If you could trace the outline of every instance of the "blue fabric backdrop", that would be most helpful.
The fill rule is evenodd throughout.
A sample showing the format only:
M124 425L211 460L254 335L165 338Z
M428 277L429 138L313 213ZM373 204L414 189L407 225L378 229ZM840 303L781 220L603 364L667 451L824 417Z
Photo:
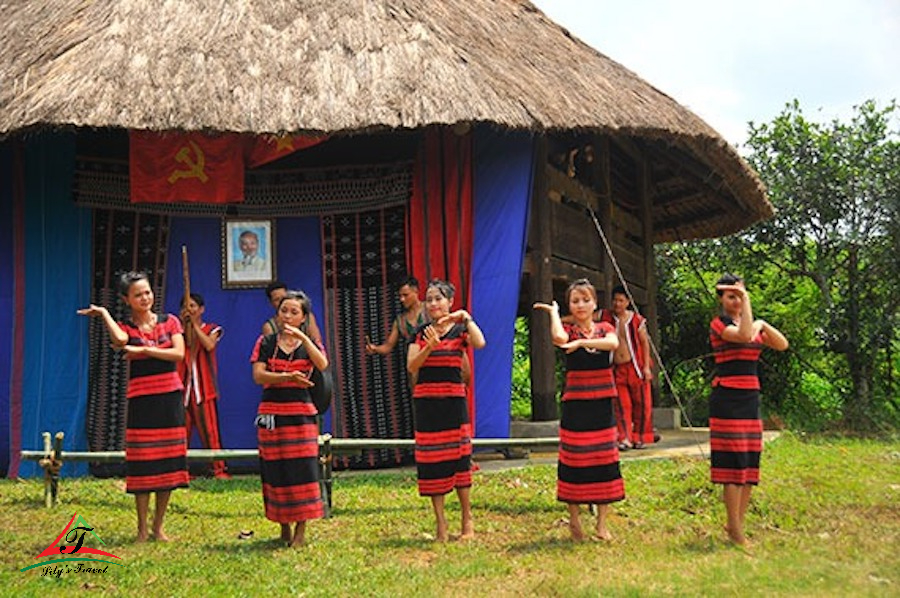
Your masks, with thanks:
M26 261L25 288L25 346L23 379L22 449L38 449L42 447L42 431L65 432L65 449L87 450L85 421L88 376L87 319L76 314L76 310L90 300L91 242L91 216L89 210L76 207L72 200L71 184L74 172L75 141L71 134L52 133L28 138L26 145L25 197L26 201L25 224ZM66 463L62 475L83 475L87 473L87 463ZM23 462L18 473L23 476L36 475L40 470L35 462Z
M165 310L177 314L183 293L181 258L181 245L188 246L192 292L203 294L206 303L205 320L217 323L224 328L224 335L218 347L220 397L218 406L222 441L225 448L255 448L257 444L256 430L253 424L262 388L253 383L249 358L255 342L260 334L262 325L273 313L262 288L242 290L222 290L221 220L214 218L171 218L169 258L166 280ZM321 329L323 298L321 243L319 218L281 218L275 222L276 275L293 289L301 289L309 295L313 303L313 310ZM199 440L195 432L190 447L200 448Z
M11 143L0 143L0 330L7 331L13 330L13 315L14 261L12 239L12 151ZM2 334L0 339L0 472L7 472L9 464L10 438L10 391L12 356L12 343L13 339L11 334Z
M510 401L514 328L519 298L520 281L527 234L526 226L532 186L533 143L530 135L522 133L502 135L491 129L479 128L476 132L473 158L474 164L474 248L472 270L472 313L485 335L488 346L475 353L476 415L476 437L508 437L510 424Z

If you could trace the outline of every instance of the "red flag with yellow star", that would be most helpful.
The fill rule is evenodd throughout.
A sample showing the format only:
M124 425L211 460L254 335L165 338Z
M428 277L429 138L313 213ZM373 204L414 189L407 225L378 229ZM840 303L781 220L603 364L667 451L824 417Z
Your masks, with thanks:
M246 163L249 168L254 168L275 160L292 153L318 144L328 139L328 136L284 135L259 135L254 138L249 145L246 157Z
M183 202L206 203L233 203L242 202L244 198L244 157L245 139L237 134L206 135L198 132L168 132L130 131L129 167L130 171L130 197L132 203L166 203Z

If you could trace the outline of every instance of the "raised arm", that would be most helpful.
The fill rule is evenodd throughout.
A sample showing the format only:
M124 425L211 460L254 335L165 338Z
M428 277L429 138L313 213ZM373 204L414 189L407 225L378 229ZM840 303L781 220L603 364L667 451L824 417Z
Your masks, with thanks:
M410 374L415 377L433 349L439 344L440 340L439 336L432 325L428 325L424 330L424 334L426 343L424 347L420 347L416 342L410 343L407 356L407 368Z
M754 336L754 325L751 302L749 294L742 285L717 285L716 289L727 292L730 291L739 294L742 298L742 310L739 325L731 324L724 329L721 335L722 339L728 342L735 343L750 343Z
M764 345L778 351L784 351L788 348L789 343L785 336L776 328L764 320L759 319L754 324L758 327L761 334Z
M539 302L533 305L533 309L545 311L550 315L550 330L552 341L555 346L561 346L568 342L568 336L563 326L559 313L559 307L557 302L553 300L552 304L541 303Z
M112 345L116 348L120 349L126 345L128 340L128 336L126 332L120 328L105 307L90 304L88 308L84 308L77 310L77 314L92 317L101 317L106 327L111 339Z

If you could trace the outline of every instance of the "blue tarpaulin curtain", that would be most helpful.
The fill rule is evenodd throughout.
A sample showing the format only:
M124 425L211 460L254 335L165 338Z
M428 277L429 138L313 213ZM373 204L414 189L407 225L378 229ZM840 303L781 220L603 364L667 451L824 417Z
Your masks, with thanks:
M533 141L530 135L523 133L499 135L493 130L478 128L474 140L474 251L472 261L472 312L487 339L487 347L475 352L476 388L475 436L482 437L509 437L511 378L515 319L518 306L521 276L527 232L526 227L532 187L533 155Z

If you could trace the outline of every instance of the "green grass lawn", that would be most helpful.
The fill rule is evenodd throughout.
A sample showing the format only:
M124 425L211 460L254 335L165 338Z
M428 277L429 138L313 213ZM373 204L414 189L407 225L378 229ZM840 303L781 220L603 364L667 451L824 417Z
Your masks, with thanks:
M429 502L416 495L414 475L396 472L336 475L333 518L309 524L309 545L297 551L279 546L277 526L263 518L259 478L193 481L190 491L174 492L166 528L174 543L133 544L135 529L134 501L118 480L64 479L58 508L44 509L41 480L0 481L0 544L3 548L0 595L49 596L86 588L93 595L214 596L477 595L644 596L665 595L900 596L900 444L883 441L804 439L787 433L765 447L762 483L754 494L747 525L754 548L750 554L726 544L721 529L725 512L717 489L708 482L708 463L697 459L628 461L622 464L628 500L613 507L611 543L569 542L565 506L555 501L555 468L542 465L476 475L472 493L478 537L474 542L438 545L429 540L434 524ZM109 566L107 573L41 576L41 567L23 572L63 529L75 511L94 527L105 546L92 539L85 543L120 556L125 566ZM450 497L451 531L458 531L458 503ZM255 531L251 540L237 539L243 528Z

